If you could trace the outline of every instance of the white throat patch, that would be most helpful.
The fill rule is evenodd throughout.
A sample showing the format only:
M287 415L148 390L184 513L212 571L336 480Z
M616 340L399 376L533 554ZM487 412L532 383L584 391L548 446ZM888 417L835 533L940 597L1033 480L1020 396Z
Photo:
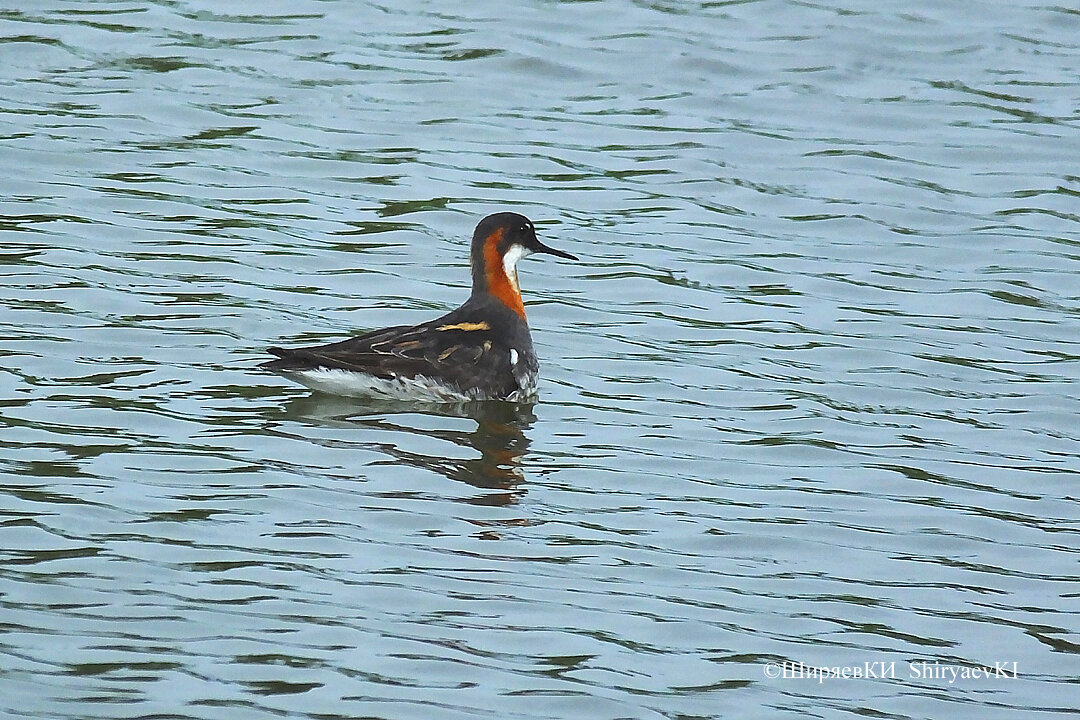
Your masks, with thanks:
M503 258L503 265L505 273L513 289L520 294L516 271L517 262L524 257L532 254L532 251L519 244L514 244L508 250Z

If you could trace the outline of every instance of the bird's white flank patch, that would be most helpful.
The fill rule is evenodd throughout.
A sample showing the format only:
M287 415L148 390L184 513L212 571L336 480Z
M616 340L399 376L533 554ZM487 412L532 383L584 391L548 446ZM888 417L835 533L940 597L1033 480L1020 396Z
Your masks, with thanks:
M511 348L509 351L509 357L511 365L514 366L518 363L518 353L515 349Z
M464 392L424 376L409 378L397 376L392 379L378 378L367 374L334 369L319 368L312 370L289 372L288 376L301 384L318 391L341 396L366 397L431 401L436 402L454 402L469 401L483 398L483 394L476 391Z
M399 376L392 379L377 378L367 374L334 369L322 368L311 370L282 373L297 382L314 390L334 395L380 399L448 403L456 403L492 399L488 395L478 390L461 391L428 377L407 378ZM535 381L524 385L504 399L513 402L529 401L536 393Z

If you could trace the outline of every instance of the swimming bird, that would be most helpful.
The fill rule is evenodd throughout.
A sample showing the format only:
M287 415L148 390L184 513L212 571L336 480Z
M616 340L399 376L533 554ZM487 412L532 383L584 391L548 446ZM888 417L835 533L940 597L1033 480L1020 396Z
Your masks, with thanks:
M536 395L538 367L517 278L517 261L533 253L545 253L576 261L575 255L546 246L538 240L533 223L524 216L510 211L487 215L475 228L471 248L472 292L466 303L440 318L414 326L396 326L370 332L330 344L289 349L274 346L267 350L278 358L259 365L308 387L332 394L457 402L492 399L522 401Z

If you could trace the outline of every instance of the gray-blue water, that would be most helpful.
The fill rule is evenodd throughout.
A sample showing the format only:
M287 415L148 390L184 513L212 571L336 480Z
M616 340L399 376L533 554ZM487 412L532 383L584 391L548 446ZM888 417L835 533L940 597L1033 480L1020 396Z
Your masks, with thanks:
M6 718L301 718L969 718L1011 720L1075 716L1080 678L1080 211L1080 10L1035 2L428 2L52 0L0 10L0 715ZM428 320L466 298L468 237L482 215L509 208L537 220L541 239L583 260L527 259L519 271L543 375L537 404L445 407L376 404L322 397L254 369L267 345L334 341L359 330Z

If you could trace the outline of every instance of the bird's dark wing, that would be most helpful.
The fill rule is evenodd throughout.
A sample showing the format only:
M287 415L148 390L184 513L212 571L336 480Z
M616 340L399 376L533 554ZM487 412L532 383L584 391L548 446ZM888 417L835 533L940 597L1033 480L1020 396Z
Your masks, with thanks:
M324 368L360 372L387 379L399 377L413 378L419 376L435 377L455 385L464 390L478 386L480 379L511 378L508 350L498 343L488 322L456 321L452 314L443 318L416 326L399 326L376 331L331 344L293 349L273 347L267 351L279 358L262 364L262 368L279 372L292 372ZM516 389L516 384L505 388L505 395Z

